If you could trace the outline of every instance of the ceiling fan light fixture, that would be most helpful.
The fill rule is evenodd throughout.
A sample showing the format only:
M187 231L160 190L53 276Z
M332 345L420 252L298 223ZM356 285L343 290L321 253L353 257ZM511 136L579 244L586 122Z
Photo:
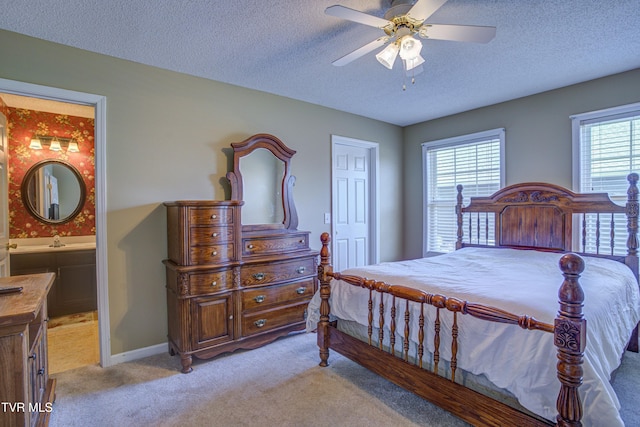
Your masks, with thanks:
M419 55L418 53L418 56L414 58L410 59L406 59L404 60L405 68L406 71L412 70L425 62L424 58Z
M393 66L400 49L395 43L392 43L376 55L376 59L384 66L389 69L392 69Z
M411 36L406 36L402 38L401 43L399 55L404 60L411 60L416 58L420 56L422 45L421 41Z

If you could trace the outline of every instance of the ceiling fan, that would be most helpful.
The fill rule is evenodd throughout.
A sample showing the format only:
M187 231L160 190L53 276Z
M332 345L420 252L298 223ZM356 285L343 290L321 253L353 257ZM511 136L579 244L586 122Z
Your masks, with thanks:
M391 43L376 55L377 60L388 69L392 69L397 56L402 58L405 71L415 75L422 71L421 64L425 61L420 54L422 46L421 42L417 37L427 39L448 40L466 42L487 43L495 37L496 27L441 24L429 24L424 22L448 0L419 0L415 2L411 0L392 0L390 9L385 13L384 18L378 17L339 5L330 6L324 11L328 15L378 28L384 31L385 35L336 60L332 64L336 66L343 66L386 44Z

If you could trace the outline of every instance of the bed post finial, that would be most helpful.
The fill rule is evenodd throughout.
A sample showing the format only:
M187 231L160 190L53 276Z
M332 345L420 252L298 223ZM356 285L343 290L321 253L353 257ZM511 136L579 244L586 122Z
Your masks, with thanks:
M628 253L629 256L637 256L638 248L638 239L637 235L638 231L638 216L639 212L638 195L638 189L637 184L640 176L636 173L630 173L627 178L629 183L629 187L627 193L628 198L626 206L628 237L627 243Z
M317 342L319 349L319 353L321 361L319 366L328 366L329 348L329 318L330 308L329 303L330 291L330 283L331 277L327 274L332 272L332 267L330 264L330 250L329 252L330 237L329 233L325 232L321 235L322 247L320 253L321 260L318 269L318 279L320 283L319 293L321 298L321 302L319 310L320 316L317 328Z
M457 217L457 232L456 251L462 247L463 233L463 216L462 212L463 202L463 197L462 193L463 187L462 185L458 184L456 188L457 190L457 201L455 210Z
M557 376L562 386L557 401L557 425L561 427L581 426L582 406L578 391L583 379L583 371L582 367L584 351L586 343L586 321L583 317L583 311L584 293L578 280L585 267L584 259L575 254L569 253L562 256L559 264L565 278L558 292L560 309L554 323L554 342L557 348Z

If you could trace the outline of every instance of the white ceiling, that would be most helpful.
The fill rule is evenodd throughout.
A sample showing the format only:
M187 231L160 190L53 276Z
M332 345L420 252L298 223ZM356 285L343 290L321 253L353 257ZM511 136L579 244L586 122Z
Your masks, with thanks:
M0 16L0 28L75 47L141 63L280 95L404 126L640 67L640 1L633 0L450 0L428 19L428 23L496 26L498 35L488 44L480 44L430 40L423 40L424 72L416 77L416 83L402 90L403 74L399 66L389 71L375 60L375 51L343 67L331 66L332 61L383 35L381 30L325 15L325 7L338 4L381 17L390 5L390 0L232 0L228 1L184 0L151 1L147 0L24 0L4 2Z
M5 93L0 93L0 98L10 107L59 114L63 114L78 117L91 118L95 117L94 107L85 105L65 103L56 101L28 97Z

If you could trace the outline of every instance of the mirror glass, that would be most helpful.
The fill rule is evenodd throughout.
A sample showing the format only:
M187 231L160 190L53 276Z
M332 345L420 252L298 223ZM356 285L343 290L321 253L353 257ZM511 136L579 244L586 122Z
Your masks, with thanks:
M268 150L264 148L259 148L240 159L240 166L242 173L244 196L244 206L242 210L242 224L278 224L284 222L284 214L282 192L282 188L285 169L285 162L275 156Z
M21 185L21 192L24 205L28 212L37 219L45 223L56 224L65 223L72 220L81 210L85 202L86 189L80 173L73 165L59 160L46 160L37 163L28 170Z

